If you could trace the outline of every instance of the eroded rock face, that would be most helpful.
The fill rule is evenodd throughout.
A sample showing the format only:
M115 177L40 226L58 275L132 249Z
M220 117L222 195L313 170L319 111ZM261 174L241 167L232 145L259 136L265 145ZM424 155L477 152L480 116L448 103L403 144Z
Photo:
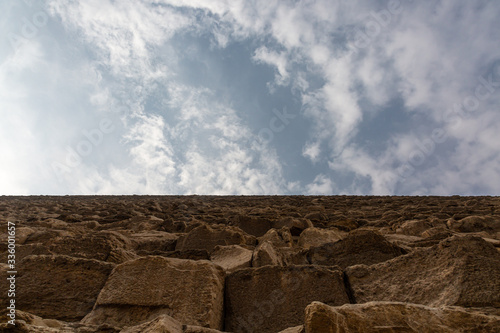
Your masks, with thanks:
M462 232L479 232L483 231L490 232L496 232L500 231L500 219L482 216L467 216L457 221L453 218L448 220L447 224L450 229L455 231Z
M252 263L252 267L260 267L268 265L283 266L283 261L281 257L279 252L277 251L272 243L268 241L264 241L264 242L258 245L253 254Z
M16 225L16 247L18 332L71 332L86 333L132 331L181 331L185 333L217 333L226 324L225 330L232 332L277 332L304 333L304 309L314 300L336 305L368 301L405 302L405 307L376 303L376 307L362 304L333 311L338 321L333 328L366 331L461 331L459 323L470 322L465 331L491 331L492 316L499 316L500 197L436 197L262 196L242 197L220 196L117 196L112 197L0 197L0 221L14 221ZM6 223L0 223L0 270L7 271L8 254ZM472 311L485 315L479 327ZM330 331L331 327L322 325L315 332ZM0 324L0 332L13 330L4 324ZM426 319L428 327L419 326L421 317ZM108 279L114 266L121 268ZM6 290L5 278L0 284L0 290ZM0 301L6 302L6 294L1 292ZM450 316L443 309L456 309ZM313 313L319 314L325 309L317 308ZM227 300L223 312L223 296Z
M411 220L403 223L396 231L397 233L414 236L422 236L422 233L432 228L440 226L444 226L444 223L441 223L438 221L416 220Z
M132 254L126 254L126 250L131 248L131 243L129 239L117 232L109 231L103 231L101 232L93 232L83 235L77 235L70 237L61 237L53 241L49 247L50 251L55 254L64 254L76 257L119 263L129 260L133 258Z
M177 239L180 237L176 234L159 231L147 231L145 232L135 233L128 235L129 239L131 240L132 246L137 253L149 253L158 251L162 251L166 252L175 250Z
M288 217L275 221L272 226L276 229L280 229L284 227L287 227L290 231L293 236L300 236L300 235L304 230L313 226L312 222L309 219L301 218Z
M267 241L273 244L273 246L278 248L287 247L293 247L293 241L291 233L289 227L283 227L279 229L271 229L263 236L258 238L258 243L260 244Z
M312 264L321 265L337 265L344 268L354 265L361 264L369 265L390 260L405 253L401 248L388 242L383 236L378 233L368 230L353 231L344 239L334 243L328 243L318 247L312 247L308 252L309 259Z
M183 328L181 323L173 318L167 315L161 315L148 322L121 330L121 333L156 333L160 332L165 333L183 333Z
M213 251L211 255L210 260L215 264L219 265L228 272L234 271L238 269L250 267L252 262L253 251L238 245L230 245L228 246L216 246Z
M19 309L46 318L51 318L69 321L79 320L90 312L102 288L115 265L110 263L89 259L75 258L63 255L35 255L24 258L19 264L20 269L16 281L17 290L16 299Z
M190 231L187 235L180 237L177 242L176 250L192 250L203 249L211 253L216 245L254 245L256 241L255 237L247 235L240 229L236 227L231 227L211 226L204 224Z
M16 245L16 261L20 262L24 258L31 255L49 255L53 254L46 246L40 243L36 243L34 244ZM1 262L6 263L8 258L8 252L4 252L0 257L1 258Z
M281 331L278 333L304 333L305 331L304 326L302 325L298 325L300 326L291 327Z
M316 266L290 266L286 267L272 266L265 266L258 268L251 268L239 270L227 276L226 281L225 306L225 330L232 332L276 332L303 323L304 308L313 301L317 300L332 305L340 305L350 302L344 286L342 273L339 269Z
M242 230L250 235L257 237L263 236L272 226L271 221L268 219L257 216L252 216L240 215L237 220L236 226Z
M298 245L303 248L307 249L311 247L315 247L323 245L328 243L332 243L341 240L343 236L341 232L335 229L308 228L303 231L300 235L300 237L298 241Z
M39 316L34 315L17 309L16 314L16 326L13 326L7 323L7 320L4 320L4 311L2 311L1 317L0 332L56 332L61 330L65 326L64 323L57 320L51 319L44 319Z
M218 329L222 329L222 321L224 282L224 272L222 268L208 261L202 260L198 261L178 259L155 256L148 256L118 265L113 271L98 297L95 308L82 322L93 324L105 322L121 327L133 325L166 314L185 324L203 326Z
M417 249L411 253L386 262L370 266L360 265L349 267L346 272L357 303L362 303L372 301L397 301L422 304L432 306L453 305L469 307L481 307L485 306L500 307L500 252L492 245L478 237L455 237L444 240L434 247Z
M314 302L306 308L305 321L305 333L330 332L404 332L427 333L484 332L497 332L500 326L500 317L456 307L433 308L421 305L396 302L371 302L363 304L348 304L338 307L334 307L318 302Z

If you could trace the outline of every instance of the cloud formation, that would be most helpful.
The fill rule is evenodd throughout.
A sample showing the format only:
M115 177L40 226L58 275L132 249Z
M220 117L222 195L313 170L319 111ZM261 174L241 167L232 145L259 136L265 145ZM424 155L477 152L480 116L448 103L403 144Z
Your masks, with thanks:
M496 46L500 33L500 5L493 1L473 2L444 0L434 3L421 3L408 0L331 2L324 0L287 2L273 1L213 0L72 1L50 0L41 5L34 2L9 0L1 4L4 15L0 28L5 37L0 55L0 151L2 155L0 194L91 194L95 193L182 194L497 194L500 177L500 145L495 136L500 130L500 51Z

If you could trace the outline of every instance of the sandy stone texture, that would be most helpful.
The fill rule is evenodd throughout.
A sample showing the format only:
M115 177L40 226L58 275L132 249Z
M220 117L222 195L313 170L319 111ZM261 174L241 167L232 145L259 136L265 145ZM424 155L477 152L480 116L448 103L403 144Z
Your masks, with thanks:
M194 196L64 196L0 197L0 269L4 275L9 269L7 221L15 224L16 287L17 325L15 329L7 325L9 297L5 291L11 287L7 279L0 279L0 332L73 332L77 333L160 332L203 333L232 332L436 332L500 332L500 197L318 196Z

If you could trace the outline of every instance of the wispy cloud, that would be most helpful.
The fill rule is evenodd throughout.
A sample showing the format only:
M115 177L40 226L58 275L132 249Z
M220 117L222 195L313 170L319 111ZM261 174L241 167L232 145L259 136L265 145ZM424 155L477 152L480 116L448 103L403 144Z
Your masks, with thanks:
M444 0L437 3L406 1L355 1L334 3L324 0L294 2L229 0L81 1L51 0L37 7L11 0L1 4L5 16L0 21L0 31L8 36L19 36L21 43L14 45L6 39L0 52L0 150L2 154L1 193L261 193L498 194L500 147L494 136L500 128L498 109L500 98L500 52L498 48L500 6L494 1L473 2ZM273 133L269 121L276 117L272 110L295 109L294 119ZM109 119L114 128L95 144L84 134L98 129L103 119ZM259 132L270 130L274 138L259 144ZM91 154L79 154L86 142L90 141ZM35 28L27 39L22 32L30 24ZM36 14L45 21L36 26Z

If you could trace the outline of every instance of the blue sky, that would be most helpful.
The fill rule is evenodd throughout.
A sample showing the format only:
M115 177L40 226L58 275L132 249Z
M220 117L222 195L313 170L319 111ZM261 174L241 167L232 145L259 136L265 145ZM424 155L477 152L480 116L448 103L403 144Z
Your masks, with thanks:
M425 2L406 0L360 1L126 0L3 0L0 5L0 194L366 194L389 195L500 195L500 112L500 2L452 0Z

